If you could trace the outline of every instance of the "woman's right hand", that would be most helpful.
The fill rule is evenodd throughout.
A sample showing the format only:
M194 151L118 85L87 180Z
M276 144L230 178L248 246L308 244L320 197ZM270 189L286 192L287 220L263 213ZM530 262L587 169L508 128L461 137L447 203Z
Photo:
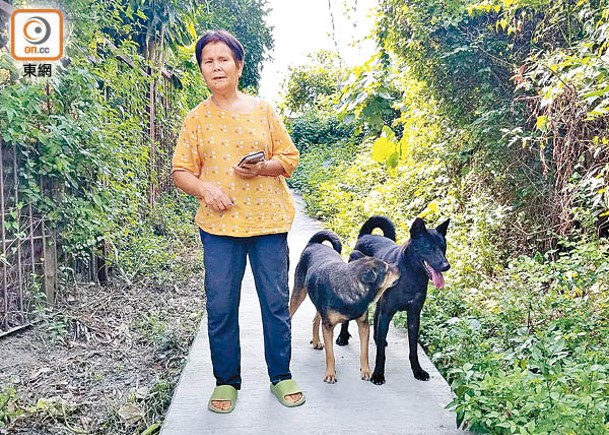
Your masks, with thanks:
M234 204L233 200L226 195L219 187L214 184L210 183L205 183L202 191L202 196L203 200L207 206L212 210L217 211L223 211L227 210L233 206Z

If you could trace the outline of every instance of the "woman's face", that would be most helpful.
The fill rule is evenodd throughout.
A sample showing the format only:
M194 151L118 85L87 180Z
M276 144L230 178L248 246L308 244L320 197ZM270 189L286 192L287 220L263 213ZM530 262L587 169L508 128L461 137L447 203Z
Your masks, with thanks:
M243 68L243 63L235 61L231 49L224 43L219 41L209 43L204 46L202 50L201 63L200 67L205 81L212 93L222 93L228 91L236 90Z

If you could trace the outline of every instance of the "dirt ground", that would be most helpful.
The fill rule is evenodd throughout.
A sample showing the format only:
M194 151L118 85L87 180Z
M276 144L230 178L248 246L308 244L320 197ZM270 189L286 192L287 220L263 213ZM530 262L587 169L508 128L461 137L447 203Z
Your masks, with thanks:
M33 315L34 323L30 328L0 339L0 434L108 434L137 433L152 434L158 432L200 321L204 306L201 275L185 283L113 285L78 285L62 296L56 307L41 310Z

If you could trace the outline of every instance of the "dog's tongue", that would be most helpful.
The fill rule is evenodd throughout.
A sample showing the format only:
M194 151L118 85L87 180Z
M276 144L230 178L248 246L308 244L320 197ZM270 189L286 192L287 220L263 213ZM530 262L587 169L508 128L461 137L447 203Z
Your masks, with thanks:
M443 287L444 285L444 279L442 273L440 272L435 271L434 269L430 267L429 269L431 273L432 277L432 281L435 287L439 289Z

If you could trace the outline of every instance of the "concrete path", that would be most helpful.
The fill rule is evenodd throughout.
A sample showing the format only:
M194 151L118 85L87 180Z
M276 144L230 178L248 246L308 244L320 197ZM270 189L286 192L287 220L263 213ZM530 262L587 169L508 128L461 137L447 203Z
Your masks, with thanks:
M252 274L248 267L243 283L240 316L243 383L235 409L231 414L220 415L207 411L207 401L215 385L210 360L206 323L204 319L190 352L189 359L177 388L161 431L161 435L214 434L376 434L464 434L456 429L455 414L443 409L452 399L450 388L420 348L419 353L422 367L431 374L430 382L415 381L409 366L406 333L392 328L388 337L386 373L387 383L380 387L359 379L359 348L356 324L351 325L352 340L347 347L335 346L338 383L331 385L322 382L325 366L324 352L310 348L311 324L315 311L307 297L292 321L292 358L291 371L306 395L307 402L298 408L286 408L279 403L270 391L264 358L261 317ZM302 201L297 197L299 211L289 236L291 263L290 280L300 254L312 234L322 228L318 222L304 215ZM375 347L371 339L370 349L371 367L374 363Z

